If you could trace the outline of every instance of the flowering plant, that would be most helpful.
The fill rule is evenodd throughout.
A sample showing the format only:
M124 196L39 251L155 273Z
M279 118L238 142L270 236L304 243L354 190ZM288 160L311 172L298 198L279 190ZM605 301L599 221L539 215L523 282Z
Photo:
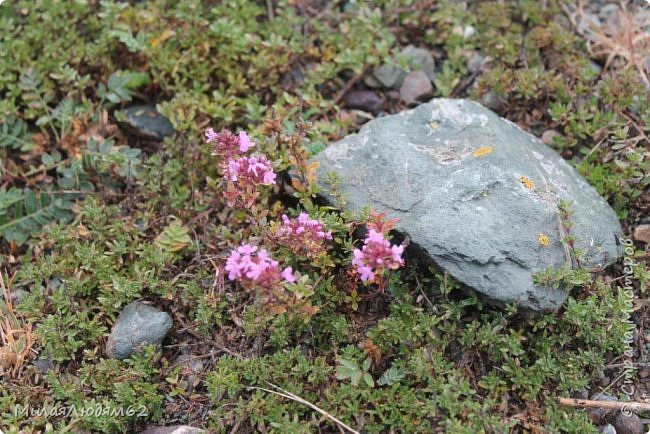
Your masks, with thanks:
M402 256L404 250L404 246L391 245L386 237L397 221L397 219L385 221L385 213L376 213L372 211L368 224L368 234L364 240L364 244L362 248L353 250L353 259L352 263L363 282L370 283L379 283L383 288L383 279L381 279L386 270L396 270L404 264Z
M214 144L212 155L221 157L220 166L226 184L225 197L228 206L240 205L250 209L259 196L258 186L275 184L276 175L270 162L264 156L248 156L244 154L255 146L246 133L242 131L238 136L227 130L217 133L210 127L205 134L206 142Z
M314 286L309 280L309 276L294 272L292 266L282 266L266 248L249 243L244 243L230 252L227 258L225 268L229 280L238 282L245 291L255 294L258 303L273 313L279 313L298 310L311 316L319 309L309 304L306 298L313 294ZM270 161L263 156L247 154L255 145L244 131L236 135L226 129L217 134L211 127L205 132L206 142L213 145L213 155L220 157L219 166L225 185L224 196L228 207L239 206L255 215L256 209L255 204L260 195L259 187L275 184L277 176ZM324 222L313 218L307 212L302 212L296 217L292 218L285 214L281 215L280 221L272 222L270 227L261 226L261 244L280 247L292 261L310 260L313 267L334 266L334 262L329 257L328 251L333 240L332 231L327 229ZM404 247L391 245L386 237L395 224L396 220L385 220L385 213L371 213L367 223L368 234L361 248L353 249L352 265L355 273L365 284L377 284L383 289L383 279L386 270L395 270L404 264L402 257ZM300 161L309 167L297 168L308 174L307 181L313 181L314 165L294 156L291 161ZM302 193L308 194L309 189L301 185L295 186Z
M282 215L282 224L274 225L273 236L274 240L279 244L292 248L293 252L297 255L308 257L314 257L322 253L326 252L329 246L325 242L333 239L331 231L326 231L323 222L310 218L309 214L302 212L297 218L291 219L285 214Z

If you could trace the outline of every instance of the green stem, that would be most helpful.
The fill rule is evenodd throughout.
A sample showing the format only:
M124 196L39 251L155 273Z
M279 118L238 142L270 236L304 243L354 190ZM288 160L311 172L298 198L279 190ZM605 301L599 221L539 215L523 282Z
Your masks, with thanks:
M31 170L25 173L23 176L28 177L36 174L42 172L46 172L50 170L58 167L68 162L68 159L66 159L48 166L44 166L37 168Z
M0 225L0 233L1 233L6 229L21 223L22 222L32 218L37 215L40 214L44 213L49 207L38 210L37 212L36 212L22 217L4 224L5 225Z

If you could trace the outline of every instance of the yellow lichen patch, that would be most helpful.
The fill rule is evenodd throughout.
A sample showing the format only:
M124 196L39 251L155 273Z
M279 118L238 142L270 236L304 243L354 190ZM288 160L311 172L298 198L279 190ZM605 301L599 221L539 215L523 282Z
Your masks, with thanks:
M492 153L493 149L491 146L485 146L477 149L473 151L472 155L477 158L487 155L491 153Z
M539 234L538 237L539 244L545 247L549 245L550 243L550 239L547 235L543 234Z
M535 186L534 182L529 178L525 176L521 176L520 178L520 182L522 183L525 188L529 189L529 190L534 188Z
M438 122L434 121L432 121L429 125L431 129L436 130L439 126Z

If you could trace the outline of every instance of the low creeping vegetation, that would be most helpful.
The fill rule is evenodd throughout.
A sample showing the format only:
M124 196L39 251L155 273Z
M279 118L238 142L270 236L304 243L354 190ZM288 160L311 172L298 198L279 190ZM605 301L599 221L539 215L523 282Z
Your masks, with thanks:
M627 242L625 262L593 275L577 266L538 277L567 287L571 295L561 312L531 317L511 306L496 308L466 293L449 275L422 265L391 231L394 225L376 209L350 214L331 174L335 206L321 205L310 158L327 144L357 130L372 114L342 106L347 90L362 89L365 76L410 43L433 52L436 64L435 95L496 101L498 113L544 138L589 180L616 210L627 234L646 216L649 180L650 91L639 76L638 57L610 56L606 32L594 53L563 19L564 1L459 2L424 0L345 2L231 0L219 2L161 0L131 3L111 1L39 2L16 1L0 6L0 284L0 429L6 433L73 432L136 432L148 425L188 424L217 432L334 432L341 427L333 418L360 432L543 432L596 433L585 411L557 405L557 398L602 391L630 400L620 389L621 364L647 356L643 318L647 316L648 254L641 243ZM174 324L160 351L153 348L122 361L105 357L106 338L125 304L141 299L171 314ZM177 133L157 144L130 135L118 128L120 110L135 102L152 102L172 123ZM388 89L380 89L386 113L405 109ZM479 69L470 71L468 60L478 52L485 61ZM572 251L568 232L569 261L579 261L583 252ZM103 412L59 412L71 408L100 408ZM635 400L647 391L638 375ZM613 380L608 387L598 385L605 371Z

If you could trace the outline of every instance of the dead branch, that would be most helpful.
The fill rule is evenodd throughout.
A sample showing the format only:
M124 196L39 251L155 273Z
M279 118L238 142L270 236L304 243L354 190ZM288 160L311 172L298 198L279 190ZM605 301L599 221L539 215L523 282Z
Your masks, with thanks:
M635 411L650 411L650 403L636 402L600 401L594 400L567 398L558 398L558 403L566 406L582 408L597 408L615 410L623 410L623 409Z

